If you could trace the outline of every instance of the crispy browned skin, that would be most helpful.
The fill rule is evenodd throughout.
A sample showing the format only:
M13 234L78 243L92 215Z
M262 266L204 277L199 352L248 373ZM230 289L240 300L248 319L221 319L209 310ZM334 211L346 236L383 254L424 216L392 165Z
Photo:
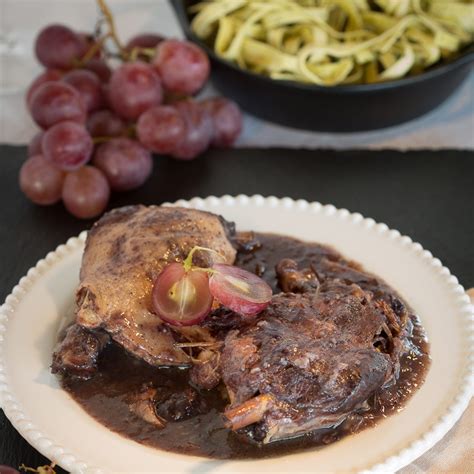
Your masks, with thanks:
M53 373L68 373L76 377L86 379L93 375L97 370L97 364L99 355L110 339L107 334L99 331L93 333L76 324L73 324L66 329L63 339L57 345L53 354L52 364L51 368Z
M207 330L200 328L188 328L178 331L172 331L153 313L151 297L154 280L168 263L183 260L194 246L203 246L214 250L223 256L226 263L233 264L236 252L227 238L226 224L219 216L209 213L185 208L149 206L130 206L112 211L95 223L88 235L80 273L80 283L77 293L77 324L90 330L103 329L117 342L130 352L153 365L187 365L190 361L188 355L180 348L174 346L177 332L187 340L205 340L209 338ZM209 264L209 257L202 252L197 263L202 265Z

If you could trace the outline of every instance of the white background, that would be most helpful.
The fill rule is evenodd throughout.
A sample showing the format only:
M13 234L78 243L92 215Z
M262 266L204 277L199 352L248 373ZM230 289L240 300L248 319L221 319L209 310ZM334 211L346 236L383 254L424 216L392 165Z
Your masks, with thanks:
M24 106L24 93L28 85L41 70L34 57L33 46L35 35L45 25L56 22L64 23L78 30L89 31L93 29L97 13L95 0L0 0L0 143L26 144L34 134L36 129ZM244 131L237 146L277 146L319 148L397 148L401 149L416 148L465 148L474 149L474 72L469 78L451 98L437 109L424 117L400 126L378 131L347 134L335 134L300 131L268 123L249 115L245 116ZM139 32L159 32L167 36L182 36L173 12L167 0L107 0L114 13L120 35L124 40ZM209 85L203 93L209 95L216 94Z

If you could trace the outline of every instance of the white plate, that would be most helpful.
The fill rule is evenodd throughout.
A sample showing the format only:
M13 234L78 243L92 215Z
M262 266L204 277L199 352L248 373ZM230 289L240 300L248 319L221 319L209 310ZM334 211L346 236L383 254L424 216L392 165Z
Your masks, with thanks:
M50 374L49 367L57 328L63 315L71 304L77 283L85 233L61 246L32 268L13 290L0 311L0 400L7 416L31 445L70 472L142 472L212 474L252 472L258 473L295 472L393 472L408 464L434 445L453 425L466 407L472 393L472 309L468 297L453 275L417 243L386 226L347 211L300 200L240 196L234 197L182 200L175 204L216 212L237 223L238 229L275 232L332 245L345 255L363 264L366 269L382 277L399 292L420 317L431 343L432 364L425 382L401 412L388 418L374 427L321 449L273 459L249 461L217 461L169 453L143 446L109 431L84 412L58 385L56 378Z

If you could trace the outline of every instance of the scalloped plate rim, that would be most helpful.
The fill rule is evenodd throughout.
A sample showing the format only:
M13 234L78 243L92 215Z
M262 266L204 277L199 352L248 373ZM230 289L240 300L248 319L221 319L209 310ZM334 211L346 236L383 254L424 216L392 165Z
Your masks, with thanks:
M72 237L42 258L17 283L0 308L0 407L16 429L31 445L49 459L55 458L60 466L72 472L92 472L97 473L108 472L106 468L99 468L89 465L85 461L77 460L75 456L61 447L59 456L57 450L58 446L36 428L27 418L17 403L6 382L5 363L2 355L9 314L13 314L23 294L27 293L30 286L41 277L42 273L53 266L58 261L84 244L88 231L83 231L76 237ZM329 216L338 215L343 218L352 217L353 223L365 222L368 227L377 227L382 232L391 232L393 238L404 239L409 246L417 250L426 259L431 259L433 264L439 268L439 273L443 275L446 284L451 283L451 292L462 296L459 301L459 312L469 316L471 340L473 336L472 328L474 317L474 308L462 286L446 267L428 251L424 250L420 244L383 223L378 223L371 218L367 218L356 212L315 201L310 202L303 199L294 200L288 197L279 198L274 196L264 197L258 194L250 196L244 195L231 196L226 194L222 196L195 197L188 200L178 200L172 203L166 202L160 205L167 206L182 206L199 209L221 203L225 206L236 205L246 206L250 205L275 207L298 208L302 210L312 209L313 213L325 212ZM418 439L391 456L365 470L359 472L366 474L398 470L412 462L440 441L459 419L467 407L474 391L473 350L471 346L462 386L458 390L455 399L434 425ZM461 302L465 303L465 309L461 309ZM41 444L37 440L47 440Z

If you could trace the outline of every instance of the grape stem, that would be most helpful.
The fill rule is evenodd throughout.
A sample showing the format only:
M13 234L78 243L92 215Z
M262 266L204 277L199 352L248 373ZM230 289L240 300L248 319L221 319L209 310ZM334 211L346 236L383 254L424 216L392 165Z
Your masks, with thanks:
M120 55L123 60L127 59L128 55L126 51L118 37L113 16L110 9L105 2L105 0L97 0L97 3L100 9L109 28L109 32L107 36L113 40L117 47L119 51Z
M105 143L113 139L115 137L104 136L101 136L97 137L93 137L93 144L95 145Z
M222 255L217 252L214 250L207 248L199 246L194 246L191 250L186 258L183 263L184 268L187 273L190 269L201 271L205 271L208 273L214 273L215 271L209 268L193 268L193 259L193 257L196 251L203 251L211 253L218 256L222 259L223 259Z
M138 57L139 55L143 55L149 57L149 58L153 58L156 52L156 48L148 48L134 47L129 54L129 58L127 58L131 61L135 61Z
M19 470L21 470L27 472L32 472L40 474L55 474L56 472L54 468L56 464L52 463L53 464L38 467L37 469L29 467L24 464L19 465Z
M113 139L117 137L109 136L97 136L99 137L94 137L92 138L94 146L95 145L105 143L112 140ZM134 125L130 125L120 136L124 136L132 138L134 138L136 134L136 128Z
M81 67L85 65L88 61L92 59L97 52L102 48L106 39L111 37L111 34L107 34L102 37L98 39L86 53L80 61L78 67Z
M193 342L179 343L175 343L174 346L179 348L183 348L204 347L217 347L223 344L222 343L222 342L217 341L215 342Z

